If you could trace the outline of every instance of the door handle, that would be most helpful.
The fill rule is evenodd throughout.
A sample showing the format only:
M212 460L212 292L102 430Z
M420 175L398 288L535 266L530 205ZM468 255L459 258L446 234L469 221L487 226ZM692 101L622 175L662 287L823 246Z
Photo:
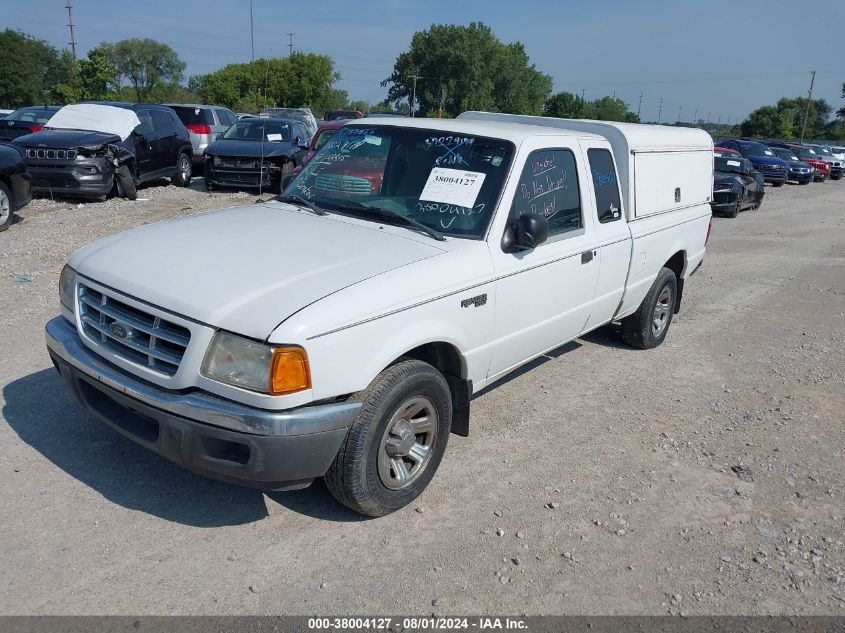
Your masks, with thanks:
M586 264L593 260L595 253L595 252L591 250L589 251L583 252L581 255L581 262L582 264Z

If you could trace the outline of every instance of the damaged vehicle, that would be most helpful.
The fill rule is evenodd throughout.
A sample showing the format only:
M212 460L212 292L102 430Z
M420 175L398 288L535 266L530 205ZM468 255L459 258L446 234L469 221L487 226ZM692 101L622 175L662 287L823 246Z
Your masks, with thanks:
M763 175L756 171L753 164L749 159L739 156L724 156L714 153L714 187L711 208L714 214L719 213L724 214L731 218L736 218L740 211L750 208L755 210L759 208L765 192Z
M65 106L53 115L40 131L16 138L13 142L23 149L27 168L31 175L33 193L102 199L114 194L131 199L137 198L136 188L140 184L167 177L177 186L189 186L192 174L192 147L186 128L170 108L149 104L90 102Z
M240 187L279 190L280 184L301 164L309 145L310 136L301 121L271 118L240 119L206 149L204 164L205 189L212 190L217 187Z

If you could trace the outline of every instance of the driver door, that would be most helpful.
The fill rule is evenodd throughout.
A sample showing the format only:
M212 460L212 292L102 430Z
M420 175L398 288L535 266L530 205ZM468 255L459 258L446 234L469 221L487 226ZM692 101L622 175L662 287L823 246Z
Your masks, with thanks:
M524 142L516 168L519 179L509 201L509 213L506 225L515 222L521 214L543 214L550 224L549 239L532 250L505 253L501 245L503 226L497 222L490 236L490 247L496 278L496 325L494 349L488 376L491 381L526 361L577 337L584 329L589 318L599 272L594 221L594 207L588 185L589 176L580 160L581 150L577 139L536 137Z

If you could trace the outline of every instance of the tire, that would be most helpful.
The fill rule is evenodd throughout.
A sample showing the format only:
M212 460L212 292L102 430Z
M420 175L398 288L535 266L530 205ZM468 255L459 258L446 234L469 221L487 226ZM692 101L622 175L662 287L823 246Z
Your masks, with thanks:
M740 195L737 199L735 205L731 209L726 215L730 218L736 218L741 210L741 202L743 195Z
M784 185L784 181L776 181L778 182L774 182L771 184L775 187L781 187Z
M383 516L406 506L419 496L433 477L445 451L451 427L452 403L448 385L442 374L429 364L414 359L403 359L382 372L360 396L363 404L324 479L329 492L342 504L354 511L370 517ZM403 477L397 477L401 469Z
M272 186L272 192L279 193L284 190L291 180L290 176L295 168L295 163L292 161L286 161L282 166L279 180Z
M206 165L204 169L204 184L206 191L213 191L219 188L211 182L210 175L211 171L207 165Z
M12 222L14 214L14 201L9 189L4 183L0 182L0 233L8 229Z
M840 176L831 176L831 180L837 181L841 179L842 177L842 175L838 175Z
M812 180L805 180L798 183L801 185L806 185L810 184L811 181L812 183Z
M176 174L171 179L172 184L181 187L188 187L191 181L193 168L191 157L185 152L179 154L177 161Z
M645 298L636 312L622 319L621 324L621 332L622 338L627 344L640 349L651 349L660 345L665 339L672 321L677 295L678 282L675 274L672 270L663 267ZM658 327L658 315L661 322Z
M130 200L137 200L137 191L133 176L130 171L128 166L124 164L119 167L115 174L115 179L118 189L118 194Z

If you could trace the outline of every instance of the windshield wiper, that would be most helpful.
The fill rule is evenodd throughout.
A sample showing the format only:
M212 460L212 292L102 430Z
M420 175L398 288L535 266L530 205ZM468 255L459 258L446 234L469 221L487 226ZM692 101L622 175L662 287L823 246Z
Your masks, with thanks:
M297 206L305 208L315 214L321 216L329 215L328 212L318 207L307 199L297 195L290 195L286 196L278 196L274 199L283 202L291 203Z
M382 219L396 220L425 233L434 239L441 241L447 240L444 235L438 231L412 218L382 207L373 207L359 203L355 205L344 204L335 206L335 210L352 214L363 219L367 219L367 216L376 216Z

